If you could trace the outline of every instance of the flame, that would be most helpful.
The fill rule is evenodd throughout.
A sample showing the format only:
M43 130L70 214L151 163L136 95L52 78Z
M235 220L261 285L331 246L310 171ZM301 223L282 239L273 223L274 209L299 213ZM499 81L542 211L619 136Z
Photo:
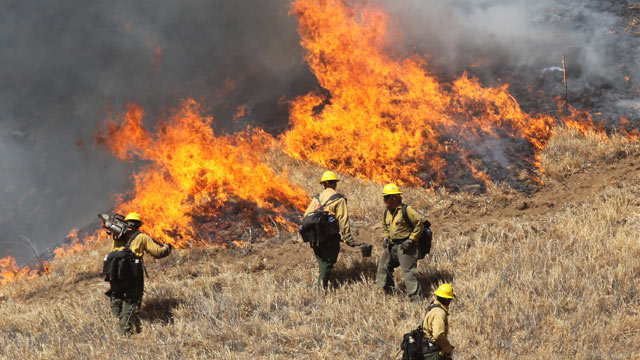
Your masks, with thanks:
M83 250L86 245L96 242L104 238L103 232L99 230L93 231L93 233L87 234L80 236L78 231L76 228L72 228L65 238L67 239L65 244L53 250L54 257L63 257L75 254Z
M234 115L233 114L233 119L237 121L239 119L243 117L251 115L252 111L250 106L246 104L242 104L236 108L236 111Z
M365 179L371 179L379 182L396 181L402 184L424 184L426 179L438 185L465 172L478 182L491 183L483 164L482 169L471 166L470 158L483 158L474 147L480 141L507 139L519 146L512 156L516 158L524 156L526 164L535 163L535 153L542 149L551 136L557 120L547 115L528 115L508 91L508 83L494 88L482 86L477 79L466 74L449 84L441 82L429 71L427 62L417 56L397 59L388 54L389 39L387 35L388 19L384 11L369 5L349 7L342 0L295 0L291 11L299 20L299 31L306 54L306 59L321 85L330 95L312 93L299 97L292 102L290 116L291 129L281 137L286 152L293 157L308 160Z
M303 210L308 200L304 191L289 184L285 177L274 173L264 162L262 152L275 144L275 139L260 129L248 129L233 135L216 136L212 129L213 117L202 116L203 109L193 100L186 100L175 114L167 121L161 122L156 133L149 133L142 125L143 108L130 104L120 123L112 121L107 123L101 133L101 140L119 159L130 160L136 157L150 162L141 172L135 175L135 188L131 194L121 198L115 209L120 212L137 211L143 216L145 230L158 240L180 246L201 240L195 225L194 217L217 217L231 201L244 201L255 205L269 215L270 219L285 228L292 229L294 225L282 215L294 209ZM265 216L264 222L270 222Z
M48 273L48 266L45 262L44 269L32 269L28 266L18 267L15 260L12 256L8 256L0 259L0 285L4 285L10 282L20 279L37 277L42 271Z

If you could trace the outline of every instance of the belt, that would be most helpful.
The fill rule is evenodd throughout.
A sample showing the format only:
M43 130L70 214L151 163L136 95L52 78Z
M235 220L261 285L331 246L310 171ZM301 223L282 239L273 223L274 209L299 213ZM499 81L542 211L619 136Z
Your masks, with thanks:
M393 244L399 244L409 239L407 236L406 238L398 239L392 239L391 242Z

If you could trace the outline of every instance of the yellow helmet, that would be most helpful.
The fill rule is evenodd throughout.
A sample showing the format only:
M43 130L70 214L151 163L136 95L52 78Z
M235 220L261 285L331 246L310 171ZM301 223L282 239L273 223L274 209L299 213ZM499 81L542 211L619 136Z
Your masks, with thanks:
M133 220L142 222L140 215L136 212L131 212L127 214L125 218L125 221L128 221Z
M322 175L320 183L322 183L326 181L339 181L338 177L336 175L333 171L325 171Z
M442 298L453 299L455 298L455 295L453 294L453 290L451 285L447 283L443 283L445 284L440 285L438 289L434 292L435 295Z
M403 192L401 192L399 188L396 184L390 183L386 185L385 185L383 189L383 196L398 194L403 194Z

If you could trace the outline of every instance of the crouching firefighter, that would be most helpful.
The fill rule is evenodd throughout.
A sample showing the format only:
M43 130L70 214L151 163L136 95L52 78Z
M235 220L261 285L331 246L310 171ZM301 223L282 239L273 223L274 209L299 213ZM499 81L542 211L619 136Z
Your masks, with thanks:
M314 196L304 215L300 231L302 237L305 242L309 242L313 250L319 267L318 284L319 289L327 289L331 270L337 261L340 249L340 240L352 247L358 245L354 241L350 228L347 206L347 199L335 190L339 180L333 171L325 171L322 176L320 183L325 189L319 194Z
M455 298L451 284L446 283L441 285L434 293L436 298L429 306L424 320L422 326L423 331L428 343L428 348L424 352L424 360L431 360L450 359L454 348L449 342L448 337L449 326L448 321L449 307L451 300Z
M143 256L146 252L155 258L161 258L169 255L172 249L171 244L160 244L156 242L149 236L139 231L142 222L139 213L131 212L124 218L118 214L111 217L105 214L98 215L103 221L103 225L112 236L114 240L111 251L104 259L103 275L106 275L105 281L109 281L110 289L105 294L110 298L110 308L112 315L119 319L119 329L122 335L132 334L134 325L138 325L137 313L140 308L143 294L145 269L143 263Z

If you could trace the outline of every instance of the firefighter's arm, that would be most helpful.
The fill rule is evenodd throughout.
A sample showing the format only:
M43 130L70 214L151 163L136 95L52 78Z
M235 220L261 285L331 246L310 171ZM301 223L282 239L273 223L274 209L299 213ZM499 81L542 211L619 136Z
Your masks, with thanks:
M349 243L353 241L353 239L350 228L346 199L342 198L336 201L335 213L337 221L338 221L341 238L345 243Z
M413 241L417 241L424 229L423 221L420 215L411 207L407 205L407 215L413 224L416 224L410 234L409 239Z
M446 332L445 315L444 311L439 311L435 313L435 315L432 324L432 339L435 344L439 346L442 354L448 354L453 350L453 346L449 343Z
M385 238L389 238L390 236L389 224L386 222L387 215L390 215L390 213L386 211L385 211L383 215L382 222L382 237Z
M155 258L161 258L167 256L171 251L171 247L168 245L161 246L154 241L151 237L145 234L141 234L143 240L145 252L149 254Z

